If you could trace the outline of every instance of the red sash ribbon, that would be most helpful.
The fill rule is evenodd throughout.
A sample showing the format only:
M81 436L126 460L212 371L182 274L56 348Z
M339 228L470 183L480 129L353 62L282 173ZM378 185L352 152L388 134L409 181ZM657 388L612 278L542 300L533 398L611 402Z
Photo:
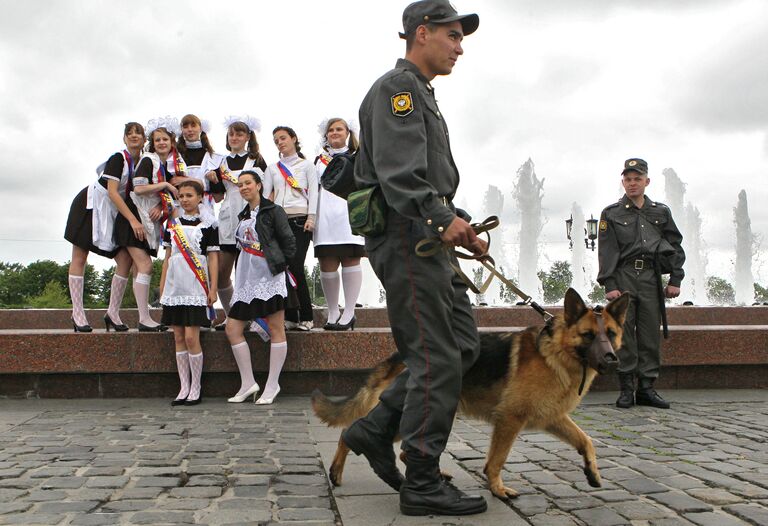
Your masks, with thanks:
M200 260L192 249L180 223L176 218L172 218L167 222L167 227L170 232L175 243L188 265L194 273L196 278L203 288L207 300L209 293L209 288L205 271ZM216 316L215 310L210 305L206 307L209 320L214 320Z
M293 188L301 191L303 196L308 199L308 193L306 188L302 188L299 183L295 178L288 168L280 161L278 161L277 166L281 174L289 186Z

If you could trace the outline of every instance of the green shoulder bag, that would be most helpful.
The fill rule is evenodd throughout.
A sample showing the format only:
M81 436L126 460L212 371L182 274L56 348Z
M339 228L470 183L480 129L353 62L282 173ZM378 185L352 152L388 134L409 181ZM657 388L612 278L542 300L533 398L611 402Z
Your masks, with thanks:
M386 229L386 214L387 206L382 192L380 186L376 186L352 192L347 196L347 203L351 229L353 234L369 237L373 237L383 235Z

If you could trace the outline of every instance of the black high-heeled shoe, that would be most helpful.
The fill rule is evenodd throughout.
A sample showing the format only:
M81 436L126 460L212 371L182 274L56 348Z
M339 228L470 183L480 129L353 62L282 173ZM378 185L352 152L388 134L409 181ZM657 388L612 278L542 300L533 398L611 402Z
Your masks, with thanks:
M200 396L200 397L194 400L192 400L188 399L184 401L184 405L187 406L192 406L200 404L202 401L202 396Z
M338 324L339 319L340 321L341 315L340 313L339 315L335 322L330 322L330 320L329 319L323 327L324 330L337 330Z
M171 406L176 406L185 405L186 399L175 399L171 401Z
M124 324L115 324L109 315L105 314L103 319L104 319L106 333L110 331L110 327L117 332L124 332L129 330L128 326Z
M156 326L149 326L139 323L138 326L138 332L164 332L168 330L167 326L160 324Z
M336 331L345 331L349 330L354 331L354 327L356 322L356 316L353 316L353 317L348 323L344 324L337 323L331 330Z
M74 330L74 332L89 333L93 331L92 327L88 324L81 326L77 325L74 320L75 319L71 318Z

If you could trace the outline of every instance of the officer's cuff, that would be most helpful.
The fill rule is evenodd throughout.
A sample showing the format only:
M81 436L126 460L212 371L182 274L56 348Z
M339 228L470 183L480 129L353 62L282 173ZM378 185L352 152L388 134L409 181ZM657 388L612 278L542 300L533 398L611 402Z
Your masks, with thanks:
M614 278L607 278L606 280L605 278L603 285L606 292L606 293L615 290L619 290L618 284Z
M432 229L434 233L438 235L442 234L457 216L437 197L433 196L424 203L421 210L422 217L428 227Z
M671 275L669 280L668 285L680 288L682 280L682 278L672 276Z
M469 223L471 223L472 218L465 210L458 208L456 208L456 215L460 218Z

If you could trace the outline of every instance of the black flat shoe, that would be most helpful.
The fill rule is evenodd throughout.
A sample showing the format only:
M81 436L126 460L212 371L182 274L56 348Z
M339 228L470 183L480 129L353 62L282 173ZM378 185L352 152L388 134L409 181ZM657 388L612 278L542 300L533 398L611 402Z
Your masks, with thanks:
M104 315L104 320L106 332L109 332L110 328L114 329L117 332L124 332L129 330L128 326L124 324L116 324L112 321L111 317L107 314Z
M167 326L160 324L154 327L145 325L139 322L138 327L138 332L163 332L168 330Z
M202 401L202 397L201 395L198 399L192 400L188 399L183 401L183 405L188 406L192 406L200 404Z
M74 332L89 333L93 331L92 327L88 324L81 326L77 325L74 320L75 319L72 319L73 329L74 327Z
M185 405L186 401L186 399L175 399L171 401L171 406L176 406Z

